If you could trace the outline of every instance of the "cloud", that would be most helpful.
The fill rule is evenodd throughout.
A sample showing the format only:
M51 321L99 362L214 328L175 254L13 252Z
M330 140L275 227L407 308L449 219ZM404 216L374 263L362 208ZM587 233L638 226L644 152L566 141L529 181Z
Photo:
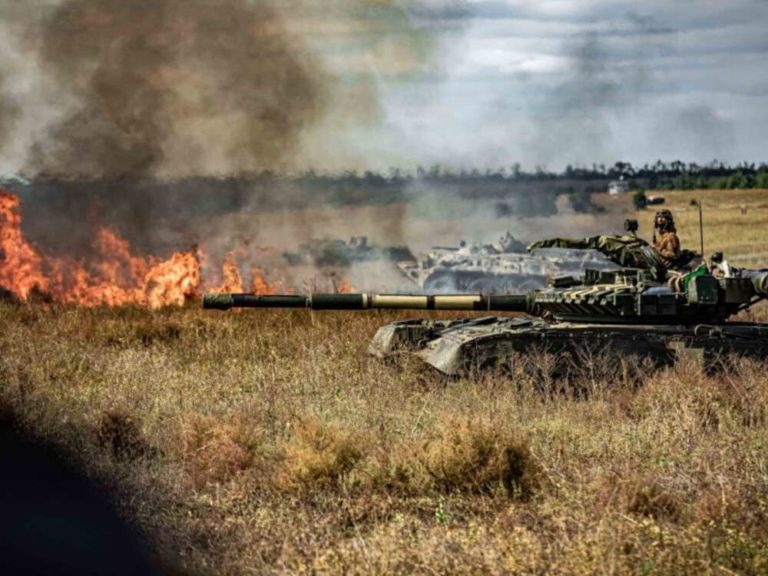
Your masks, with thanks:
M724 160L762 160L768 137L760 128L768 125L766 102L768 79L763 67L768 53L764 24L768 19L768 3L756 0L737 0L728 4L695 0L680 4L651 0L640 4L617 0L564 2L536 2L471 1L471 24L462 44L461 57L453 63L449 80L434 93L433 107L415 123L408 117L412 110L392 109L403 141L415 140L422 160L467 167L508 165L518 161L531 168L540 163L556 169L570 163L612 162L624 159L638 164L665 156L708 162L714 153ZM659 143L658 124L678 125L679 135ZM710 138L703 137L707 130L714 131Z

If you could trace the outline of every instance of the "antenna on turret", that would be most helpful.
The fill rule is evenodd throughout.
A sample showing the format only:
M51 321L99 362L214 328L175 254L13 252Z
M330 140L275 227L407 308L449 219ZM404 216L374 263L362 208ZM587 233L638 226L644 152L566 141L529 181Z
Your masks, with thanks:
M703 224L702 203L700 198L697 202L698 208L699 223L700 237L700 243L701 257L704 258L704 239Z

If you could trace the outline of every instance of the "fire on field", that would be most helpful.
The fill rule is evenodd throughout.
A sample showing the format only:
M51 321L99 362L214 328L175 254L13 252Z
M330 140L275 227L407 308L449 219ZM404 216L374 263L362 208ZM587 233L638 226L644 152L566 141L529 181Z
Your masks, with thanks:
M184 251L177 251L166 257L152 255L140 256L134 253L129 242L107 227L99 227L89 257L51 256L37 249L26 239L22 229L22 216L19 197L0 189L0 290L21 301L35 300L90 307L132 305L154 308L183 305L190 300L197 300L203 291L243 292L248 291L258 294L268 294L293 291L281 281L269 281L260 266L250 266L250 274L244 275L241 270L247 254L244 249L231 251L221 263L213 263L203 248L197 247ZM347 280L334 283L335 290L341 292L351 290ZM208 269L216 269L214 273L203 274Z

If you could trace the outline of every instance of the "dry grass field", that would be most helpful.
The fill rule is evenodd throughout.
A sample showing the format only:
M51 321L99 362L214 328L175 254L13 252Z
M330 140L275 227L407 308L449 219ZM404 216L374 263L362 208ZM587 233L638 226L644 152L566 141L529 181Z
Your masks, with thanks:
M650 193L665 196L666 204L658 208L669 208L674 213L679 234L683 245L698 252L700 244L698 212L698 207L690 204L692 199L701 200L703 212L705 252L707 256L716 251L722 251L735 265L768 267L768 191L759 189L753 190L714 190L659 192ZM656 207L652 206L641 213L640 223L641 231L651 231Z
M729 372L705 377L687 363L638 381L608 378L599 360L583 366L579 395L556 389L545 392L523 371L446 381L411 361L389 366L366 356L367 342L379 325L408 315L391 313L322 313L266 311L221 314L190 308L153 311L131 307L112 309L0 305L0 401L29 433L55 443L113 494L124 516L140 530L161 564L191 574L338 573L369 574L768 574L768 380L764 365L741 361ZM667 193L669 207L678 212L683 243L695 248L698 236L690 197L704 199L708 252L720 248L750 264L768 256L768 191ZM768 322L768 307L760 305L751 317ZM640 224L646 231L651 213Z

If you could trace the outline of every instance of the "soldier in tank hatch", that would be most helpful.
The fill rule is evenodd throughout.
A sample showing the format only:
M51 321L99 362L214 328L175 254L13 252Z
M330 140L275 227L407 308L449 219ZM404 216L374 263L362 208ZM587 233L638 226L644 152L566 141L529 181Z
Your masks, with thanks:
M677 234L672 213L669 210L665 209L656 213L654 224L655 228L652 247L661 257L668 268L674 267L678 261L681 255L680 244Z
M528 250L550 247L597 250L620 266L650 270L656 279L661 281L670 276L677 276L680 272L688 269L690 264L696 255L689 250L681 250L671 212L665 209L657 213L655 220L655 230L652 245L636 235L637 225L636 220L626 220L625 225L626 235L604 235L573 239L563 238L552 238L532 243L528 246Z

